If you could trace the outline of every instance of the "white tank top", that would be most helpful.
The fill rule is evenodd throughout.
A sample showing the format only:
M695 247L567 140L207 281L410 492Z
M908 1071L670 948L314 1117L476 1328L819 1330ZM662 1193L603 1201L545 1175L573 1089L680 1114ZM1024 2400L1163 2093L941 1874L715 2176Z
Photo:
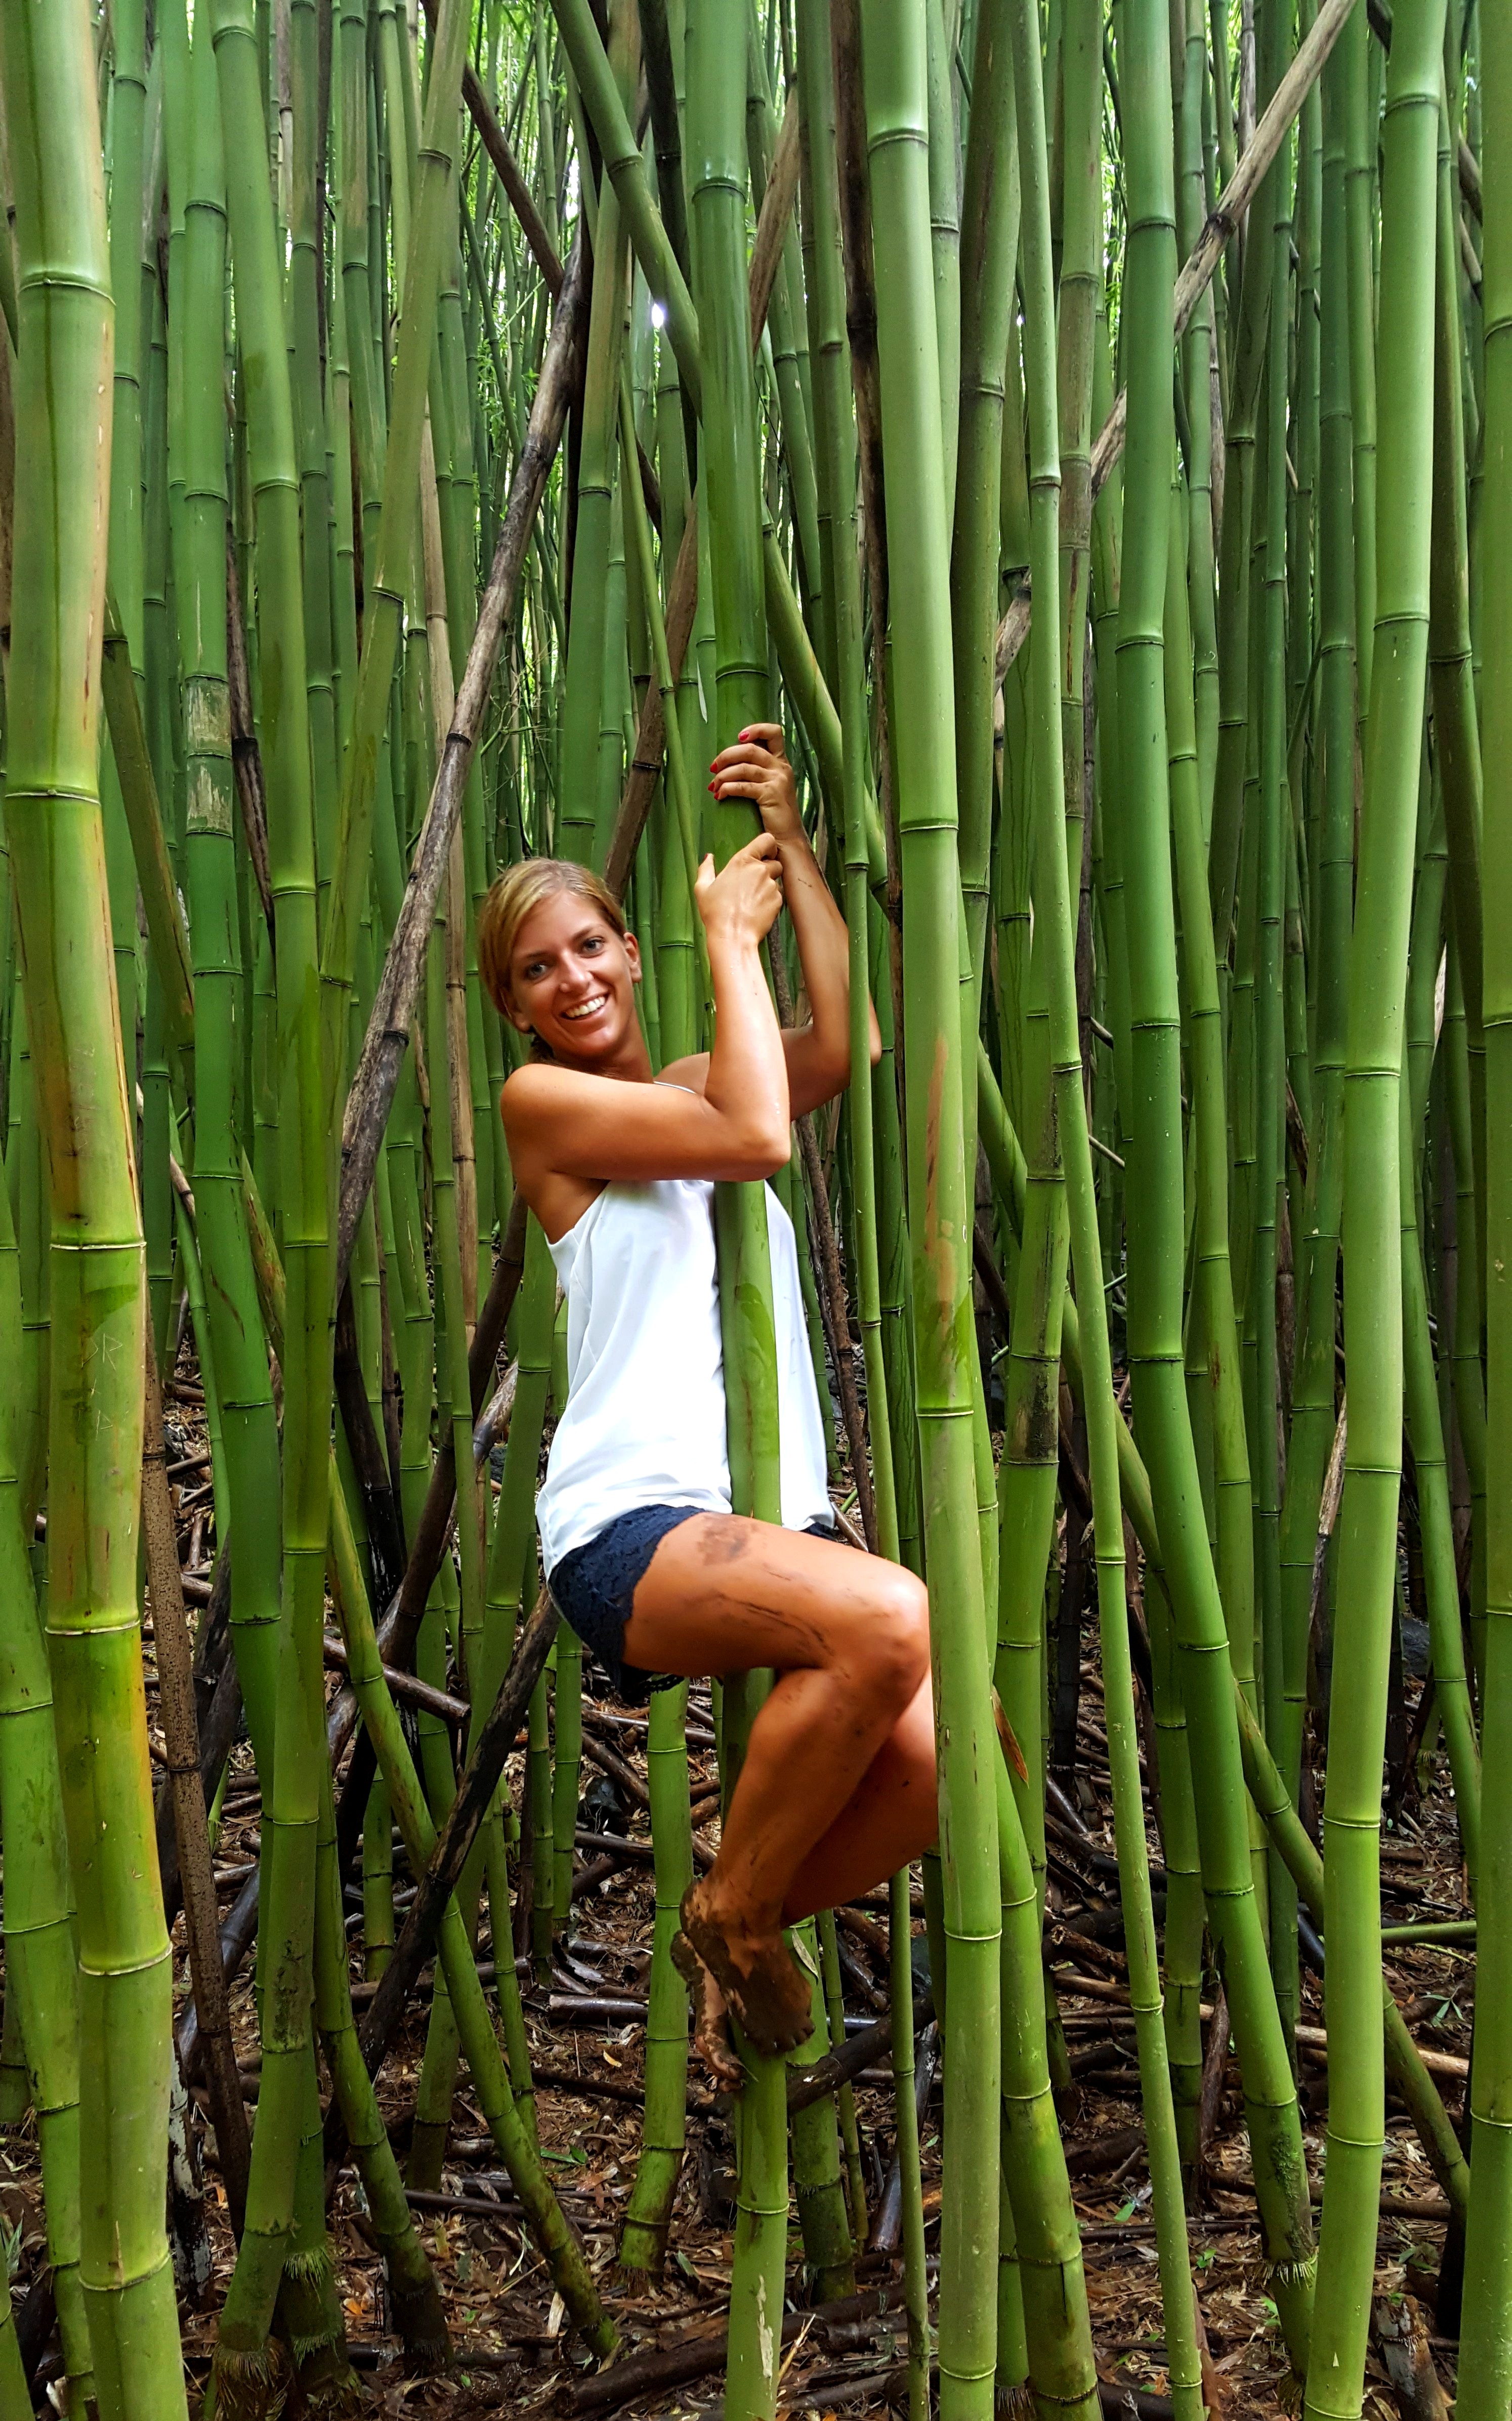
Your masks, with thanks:
M548 1577L560 1560L630 1509L656 1503L729 1513L731 1497L710 1180L660 1179L640 1183L611 1181L562 1238L549 1247L567 1298L568 1402L556 1428L537 1505L542 1566ZM833 1522L818 1393L803 1317L796 1242L790 1219L767 1187L779 1403L782 1523L792 1530Z

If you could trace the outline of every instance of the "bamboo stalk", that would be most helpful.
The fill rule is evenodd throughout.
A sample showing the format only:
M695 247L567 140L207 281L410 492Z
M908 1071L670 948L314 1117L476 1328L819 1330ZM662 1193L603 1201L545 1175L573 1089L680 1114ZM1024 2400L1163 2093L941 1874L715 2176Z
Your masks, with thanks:
M1197 242L1177 278L1174 299L1175 333L1178 338L1185 332L1201 297L1212 280L1226 247L1285 142L1307 95L1347 25L1357 0L1324 0L1311 29L1269 103L1230 184L1225 188L1222 207L1211 211ZM1128 390L1121 389L1097 437L1091 455L1091 488L1094 500L1126 448L1128 417ZM1030 623L1031 593L1027 582L1020 588L997 630L996 665L999 684L1022 644Z
M1512 2391L1507 2318L1512 2309L1512 2170L1501 2121L1509 2081L1498 2014L1509 2005L1506 1892L1501 1863L1484 1860L1477 1911L1477 1992L1483 2022L1477 2028L1469 2094L1473 2163L1457 2408L1467 2421L1487 2421ZM1503 818L1488 815L1485 835L1484 1021L1487 1054L1486 1368L1487 1448L1501 1460L1508 1435L1509 1329L1506 1292L1509 1195L1504 1141L1512 1094L1508 1080L1512 991L1504 902L1510 893ZM1505 130L1512 121L1512 25L1492 10L1480 24L1485 118L1485 442L1489 464L1504 463L1511 428L1507 306L1512 267ZM1485 1648L1482 1682L1482 1839L1489 1845L1504 1837L1509 1818L1507 1620L1512 1602L1512 1539L1504 1492L1497 1489L1487 1501ZM1504 479L1496 477L1485 489L1482 511L1485 596L1482 646L1489 676L1483 697L1483 757L1489 769L1504 765L1508 742L1506 689L1500 671L1507 633L1499 611L1507 563L1509 497Z
M1379 355L1394 368L1380 391L1377 627L1350 965L1347 1056L1343 1248L1353 1301L1370 1307L1345 1326L1349 1412L1334 1614L1335 1650L1348 1660L1352 1687L1333 1709L1324 1811L1326 1930L1333 1945L1325 1978L1325 2019L1335 2038L1358 2043L1358 2057L1339 2064L1330 2085L1331 2176L1325 2191L1307 2413L1320 2416L1353 2410L1361 2400L1384 2128L1382 2076L1372 2017L1380 1988L1380 1800L1403 1407L1401 1251L1396 1170L1411 870L1417 804L1417 743L1425 705L1432 491L1421 469L1430 460L1438 65L1444 21L1438 6L1398 7L1385 120Z
M234 2227L240 2236L245 2214L250 2143L238 2077L217 1936L217 1904L208 1836L189 1645L172 1507L166 1479L161 1398L149 1337L145 1368L145 1434L142 1469L143 1525L148 1585L153 1603L153 1640L192 1977L222 2172Z
M892 726L903 892L903 957L907 1052L918 1079L908 1086L910 1225L915 1257L914 1333L938 1722L943 1753L942 1851L945 1885L947 2044L945 2132L955 2182L942 2245L941 2405L947 2421L990 2409L995 2334L1000 2067L998 1946L1001 1926L981 1569L977 1540L959 1515L976 1493L965 1369L969 1348L970 1226L959 1043L959 878L955 843L953 696L946 523L935 346L927 340L932 318L923 28L917 13L890 0L863 0L866 135L878 261L878 350L882 435L890 456L914 466L917 494L887 491L886 531L890 589L909 599L918 640L896 660Z
M588 302L578 251L569 262L487 585L405 891L373 1003L344 1114L337 1258L338 1285L344 1278L409 1038L425 949L506 630L514 610L521 574L572 389Z
M40 17L13 6L0 19L18 261L17 480L13 572L18 590L49 601L12 628L8 748L8 824L51 1203L48 1633L65 1819L79 1909L82 2275L101 2402L111 2411L186 2411L163 2194L169 2076L171 1964L156 1868L136 1600L137 1497L142 1420L143 1249L112 948L96 753L110 440L98 401L112 374L112 328L91 23L86 7L68 4Z
M1126 14L1126 134L1132 195L1129 274L1138 300L1130 358L1131 445L1125 490L1118 664L1128 950L1137 1116L1129 1148L1130 1356L1179 1649L1208 1915L1224 1941L1228 1990L1256 2154L1255 2168L1284 2329L1296 2360L1305 2361L1311 2304L1312 2246L1297 2109L1251 1879L1245 1802L1225 1669L1224 1612L1204 1530L1190 1415L1181 1384L1179 1089L1176 1053L1179 1031L1169 847L1169 788L1161 656L1168 541L1168 477L1174 443L1169 352L1174 217L1167 30L1164 11L1151 5Z

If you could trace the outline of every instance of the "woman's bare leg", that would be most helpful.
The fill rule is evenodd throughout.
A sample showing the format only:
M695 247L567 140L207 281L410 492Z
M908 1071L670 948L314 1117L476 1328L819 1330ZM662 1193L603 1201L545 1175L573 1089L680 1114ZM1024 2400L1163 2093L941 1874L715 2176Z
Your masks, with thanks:
M931 1685L927 1676L834 1822L810 1851L791 1880L781 1914L787 1928L821 1910L841 1906L882 1882L932 1848L938 1834L934 1722Z
M914 1709L927 1677L927 1606L922 1585L901 1568L840 1545L740 1517L701 1514L681 1524L662 1541L637 1589L624 1644L626 1661L649 1670L699 1673L776 1666L780 1676L753 1726L744 1762L724 1823L720 1857L686 1902L686 1928L755 2038L774 2048L801 2039L808 2027L807 1991L781 1941L799 1874L805 1893L865 1868L868 1883L902 1859L889 1856L894 1840L917 1847L931 1837ZM866 1779L905 1716L913 1716L898 1751ZM902 1807L888 1812L889 1790L902 1791Z

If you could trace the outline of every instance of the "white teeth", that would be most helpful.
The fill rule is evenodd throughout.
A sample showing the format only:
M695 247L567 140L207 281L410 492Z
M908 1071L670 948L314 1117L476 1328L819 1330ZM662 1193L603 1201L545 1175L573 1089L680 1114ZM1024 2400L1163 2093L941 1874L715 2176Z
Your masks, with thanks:
M563 1013L565 1020L575 1022L594 1013L604 1005L608 995L598 995L589 1001Z

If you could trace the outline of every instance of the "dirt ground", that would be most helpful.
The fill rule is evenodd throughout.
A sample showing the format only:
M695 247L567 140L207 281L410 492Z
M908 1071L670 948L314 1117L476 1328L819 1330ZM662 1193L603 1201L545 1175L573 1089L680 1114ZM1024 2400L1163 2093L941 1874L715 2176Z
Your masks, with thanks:
M645 2000L653 1917L647 1816L632 1793L591 1760L596 1746L644 1778L645 1725L588 1682L582 1821L640 1850L577 1896L547 1986L522 1974L542 2152L632 2354L705 2335L712 2358L699 2379L608 2407L636 2416L717 2413L734 2224L728 2114L696 2072L669 2258L661 2282L616 2270L617 2238L638 2153L643 2023L633 2010L578 2016L577 1999ZM1052 1974L1076 2080L1061 2099L1062 2133L1080 2218L1099 2377L1162 2400L1166 2390L1159 2284L1122 1948L1065 1929L1081 1912L1107 1912L1101 1933L1117 1936L1115 1881L1086 1853L1112 1854L1113 1835L1098 1672L1084 1666L1076 1791L1083 1834L1063 1823L1051 1843ZM444 2288L455 2361L449 2376L410 2378L387 2324L381 2271L350 2168L336 2190L331 2222L352 2357L378 2413L579 2413L591 2367L509 2203L508 2179L463 2080L439 2199L460 2207L422 2210L424 2239ZM1191 2228L1193 2265L1217 2388L1233 2421L1296 2409L1255 2225L1237 2070L1230 2054ZM896 2256L866 2251L856 2263L863 2312L797 2319L786 2349L780 2411L792 2415L879 2415L897 2404L905 2349ZM1406 2114L1389 2101L1383 2201L1416 2208L1381 2216L1377 2292L1420 2297L1430 2331L1445 2233L1440 2195ZM1451 1801L1439 1776L1397 1812L1384 1844L1387 1922L1465 1913ZM1460 2062L1468 2053L1474 1960L1462 1948L1398 1948L1387 1970L1419 2046ZM0 2149L0 2194L18 2312L45 2261L33 2122L9 2130ZM196 2127L213 2273L203 2309L184 2308L184 2347L197 2409L234 2249L201 2099ZM249 1748L237 1749L214 1859L224 1913L257 1854L259 1809ZM855 2087L870 2210L875 2214L894 2148L891 2082L874 2069ZM425 2038L425 2006L415 2006L380 2076L380 2102L402 2155ZM843 1929L848 2010L869 2022L885 2004L886 1970L863 1921ZM1325 2053L1304 2044L1299 2054L1309 2165L1317 2200L1324 2158ZM922 2130L930 2280L939 2242L941 2098L938 2072ZM177 1480L191 1586L205 1594L204 1470ZM249 2099L255 2098L257 2047L249 1963L233 1985L234 2025ZM809 2301L797 2224L789 2237L788 2311L803 2315ZM201 1450L196 1409L171 1407L185 1462ZM714 1790L713 1751L699 1746L691 1755L694 1803ZM1397 2410L1373 2351L1367 2413ZM1320 1978L1303 1964L1304 2023L1323 2024ZM177 2007L188 1994L181 1918L175 1929ZM1453 2395L1453 2343L1431 2337L1441 2379ZM1456 2117L1465 2092L1461 2077L1441 2072L1439 2085ZM395 1851L400 1923L407 1872ZM349 1923L360 1924L360 1888L349 1895ZM579 1872L606 1856L580 1848ZM509 1770L518 1805L522 1757Z

